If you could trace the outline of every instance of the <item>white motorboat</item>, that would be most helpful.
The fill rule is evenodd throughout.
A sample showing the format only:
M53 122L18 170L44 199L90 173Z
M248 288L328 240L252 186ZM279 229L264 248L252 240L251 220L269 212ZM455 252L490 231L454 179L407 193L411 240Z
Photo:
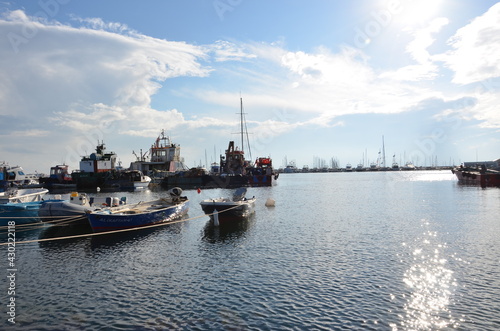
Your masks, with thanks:
M219 198L203 200L200 204L204 212L218 221L230 220L237 218L245 218L251 215L254 211L256 198L254 197L248 199L245 197L246 193L246 188L239 188L234 192L232 199L223 197Z
M48 190L43 188L32 188L22 189L14 188L10 188L4 192L0 192L0 204L11 203L21 203L42 201L44 195L48 193Z

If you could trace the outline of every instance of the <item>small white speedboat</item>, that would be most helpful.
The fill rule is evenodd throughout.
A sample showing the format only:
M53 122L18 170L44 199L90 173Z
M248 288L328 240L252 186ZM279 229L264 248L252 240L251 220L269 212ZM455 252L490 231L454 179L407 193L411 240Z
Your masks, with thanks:
M248 199L245 197L246 193L246 188L239 188L234 192L232 199L228 198L204 199L200 204L202 209L207 215L212 216L217 215L217 219L222 220L240 218L245 218L251 215L254 211L256 198L254 197Z
M41 188L30 188L22 189L14 188L10 188L4 192L0 192L0 204L11 203L21 203L42 201L44 196L49 192L47 189Z

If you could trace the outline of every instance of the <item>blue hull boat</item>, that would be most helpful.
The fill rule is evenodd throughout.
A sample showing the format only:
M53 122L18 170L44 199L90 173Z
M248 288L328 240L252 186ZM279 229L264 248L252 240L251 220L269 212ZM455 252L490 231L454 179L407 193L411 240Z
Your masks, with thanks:
M14 221L18 224L26 224L39 222L38 212L42 201L33 201L35 202L12 203L13 202L8 203L0 204L0 226L6 226L9 221Z
M105 208L105 209L88 212L87 217L91 227L94 232L99 232L116 230L139 227L160 223L169 222L186 214L189 208L189 200L185 197L180 196L181 191L178 187L169 191L170 197L155 200L147 202L141 202L137 204L127 205L118 209Z

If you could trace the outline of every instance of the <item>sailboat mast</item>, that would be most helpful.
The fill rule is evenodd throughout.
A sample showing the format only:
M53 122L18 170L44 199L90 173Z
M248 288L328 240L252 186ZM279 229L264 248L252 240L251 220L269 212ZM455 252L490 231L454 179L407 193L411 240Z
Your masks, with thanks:
M382 151L383 149L383 156L382 154L383 160L383 167L387 166L386 165L386 162L385 149L384 136L382 136L383 146Z
M243 108L242 99L240 96L240 121L241 145L241 149L244 153L244 137L243 120Z

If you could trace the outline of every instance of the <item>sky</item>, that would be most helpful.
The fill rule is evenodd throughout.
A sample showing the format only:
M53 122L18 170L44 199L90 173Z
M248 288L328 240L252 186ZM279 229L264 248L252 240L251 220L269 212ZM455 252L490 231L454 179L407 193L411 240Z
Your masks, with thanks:
M241 97L249 135L250 149L244 148L248 160L270 155L276 168L293 162L297 167L329 165L333 158L340 165L375 162L384 147L387 164L413 162L416 166L460 164L465 161L500 159L500 4L495 1L445 0L315 0L309 1L215 0L181 1L159 0L138 1L122 0L0 1L0 161L22 166L28 172L48 173L51 166L64 163L77 170L81 157L93 153L98 142L104 142L108 151L114 151L126 168L138 153L147 151L162 130L180 147L187 167L204 166L218 160L232 139L239 146L239 114Z

